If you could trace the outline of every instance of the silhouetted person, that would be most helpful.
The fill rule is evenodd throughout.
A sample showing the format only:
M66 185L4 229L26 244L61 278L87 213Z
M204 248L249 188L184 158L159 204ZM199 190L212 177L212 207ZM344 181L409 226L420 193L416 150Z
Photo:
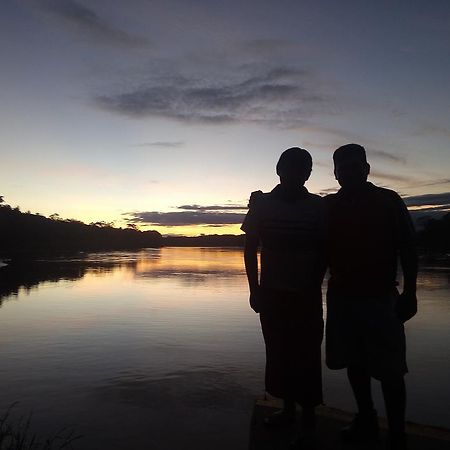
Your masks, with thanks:
M384 397L389 428L389 449L406 449L405 424L405 412L406 398L404 375L407 371L405 348L404 322L414 316L417 310L416 290L417 260L414 244L414 230L408 211L398 194L391 190L378 187L367 181L370 170L364 147L354 144L348 144L337 149L333 155L335 176L341 186L340 191L325 198L328 208L329 230L329 258L330 276L327 295L326 357L328 367L332 369L347 368L348 377L357 403L358 413L350 426L342 430L342 438L346 441L378 440L378 424L371 393L371 377L380 380ZM399 295L396 282L398 257L403 271L403 292Z
M292 446L313 440L315 427L315 407L322 402L321 365L321 343L323 335L323 324L321 286L324 270L324 201L319 196L309 193L303 185L310 175L312 168L312 157L305 149L291 148L283 152L276 167L281 182L271 192L252 196L249 210L241 229L246 232L245 263L250 290L250 306L259 314L266 347L266 360L265 383L267 393L284 400L283 409L264 420L267 426L289 425L295 421L296 402L302 406L302 428ZM261 243L261 269L259 280L257 251Z

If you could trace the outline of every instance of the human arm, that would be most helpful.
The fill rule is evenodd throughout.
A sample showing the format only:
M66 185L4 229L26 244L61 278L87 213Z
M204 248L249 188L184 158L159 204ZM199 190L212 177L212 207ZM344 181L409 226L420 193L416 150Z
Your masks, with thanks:
M407 247L401 248L399 253L400 261L403 273L403 291L400 295L397 304L397 314L400 319L405 322L415 316L417 312L417 302L416 289L418 266L418 260L416 251L413 245Z
M258 259L257 254L260 241L260 201L263 195L262 191L256 191L251 194L249 202L249 210L244 220L244 222L241 228L246 234L244 253L244 259L250 294L250 298L249 300L251 308L258 313L260 309L260 305L259 296L260 292L258 270Z
M403 290L397 302L397 313L399 318L404 322L412 318L417 312L417 300L416 291L418 267L418 258L415 243L415 236L414 227L408 211L403 201L398 196L398 237L399 248L398 250L400 263L403 274Z
M250 297L249 302L252 309L258 314L260 310L260 292L258 272L258 262L257 253L259 242L259 236L252 234L247 234L246 237L244 251L244 258L245 266L250 293Z
M319 256L318 269L318 280L321 286L322 285L329 263L329 242L330 238L328 206L327 201L323 198L321 198L320 203L320 210L318 225L319 236L318 245Z

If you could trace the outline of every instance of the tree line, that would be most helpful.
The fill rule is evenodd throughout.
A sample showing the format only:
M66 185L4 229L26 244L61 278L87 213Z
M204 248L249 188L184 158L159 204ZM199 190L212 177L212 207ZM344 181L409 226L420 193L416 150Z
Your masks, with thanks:
M418 245L420 253L425 254L431 254L450 255L450 212L448 212L439 219L430 218L426 221L422 230L418 234Z
M135 227L121 228L113 227L111 223L100 222L87 224L74 219L62 219L56 214L49 217L20 211L18 207L14 208L4 203L3 199L0 195L0 256L7 257L17 257L38 254L70 253L80 251L93 251L121 249L132 249L150 247L159 247L163 245L161 233L154 231L139 231Z
M134 224L129 224L127 228L118 228L107 222L98 222L87 224L75 219L62 219L56 213L48 217L28 212L23 212L17 207L12 207L4 202L0 195L0 257L16 257L33 255L71 253L81 251L91 251L133 249L152 247L173 246L213 247L222 246L242 247L244 243L244 235L204 235L195 237L173 236L163 237L158 231L139 231ZM423 224L423 228L417 233L417 240L420 253L426 255L448 255L450 251L450 212L438 219L431 218Z

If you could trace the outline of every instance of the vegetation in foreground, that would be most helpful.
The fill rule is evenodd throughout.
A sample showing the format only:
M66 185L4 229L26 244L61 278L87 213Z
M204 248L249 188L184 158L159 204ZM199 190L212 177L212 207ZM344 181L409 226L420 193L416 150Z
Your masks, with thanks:
M17 421L13 421L11 417L11 411L17 403L11 405L2 417L0 417L0 450L50 450L73 449L72 443L82 437L75 434L73 430L63 429L59 431L52 436L43 439L31 431L31 414L26 417L20 417Z

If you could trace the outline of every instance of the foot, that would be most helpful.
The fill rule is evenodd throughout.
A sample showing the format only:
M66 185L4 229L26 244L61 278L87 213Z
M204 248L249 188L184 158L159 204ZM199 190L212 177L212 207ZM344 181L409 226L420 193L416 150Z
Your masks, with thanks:
M315 450L317 447L316 437L315 433L311 432L307 433L299 432L290 443L288 449L291 450Z
M405 433L401 433L403 434L395 435L390 435L387 442L387 450L407 450L407 437Z
M283 409L276 412L269 416L264 419L264 425L267 427L280 427L284 426L291 425L295 422L295 411L291 411Z
M372 410L371 412L362 414L361 413L357 414L351 424L341 430L341 437L343 442L351 443L364 442L373 442L379 440L379 428L376 410Z

